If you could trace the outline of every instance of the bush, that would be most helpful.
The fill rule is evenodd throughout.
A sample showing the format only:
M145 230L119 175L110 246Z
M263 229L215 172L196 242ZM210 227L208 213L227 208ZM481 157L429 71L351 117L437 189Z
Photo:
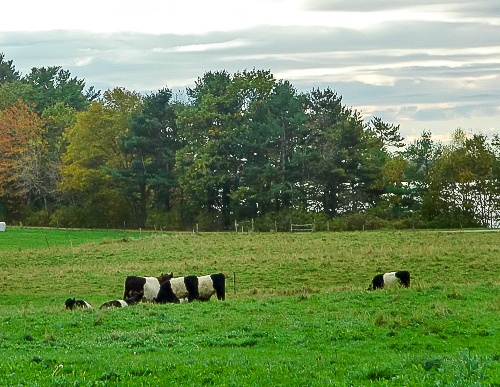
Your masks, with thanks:
M46 210L39 210L41 211L34 212L28 215L25 220L25 224L31 226L37 226L41 227L48 226L50 223L50 218Z
M345 217L341 217L339 218L334 218L330 220L329 221L329 225L327 228L328 230L328 227L330 231L335 231L339 232L342 231L346 231L348 226L347 225L346 219Z
M167 231L189 231L193 229L196 222L189 216L183 216L179 210L175 209L168 212L160 211L155 211L149 212L147 217L146 224L146 228Z
M347 230L373 230L390 227L390 222L377 217L371 215L367 213L358 213L356 214L349 215L345 218L346 222Z
M61 206L51 215L49 224L52 228L57 226L65 228L78 227L84 227L88 225L87 219L89 215L83 208L76 206L71 205L69 206Z

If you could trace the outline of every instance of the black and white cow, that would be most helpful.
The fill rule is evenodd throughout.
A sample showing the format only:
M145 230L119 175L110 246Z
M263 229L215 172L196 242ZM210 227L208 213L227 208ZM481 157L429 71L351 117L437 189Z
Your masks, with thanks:
M401 286L408 288L410 285L410 273L407 271L398 271L396 272L389 272L382 274L377 275L373 278L368 290L372 290L381 289L385 287L388 288L394 286L397 282Z
M148 302L152 302L157 295L159 290L162 283L169 280L173 277L173 273L168 274L162 274L158 277L146 277L128 276L125 281L124 292L123 300L132 297L136 294L142 294L142 301Z
M143 293L135 293L133 296L124 300L116 300L110 301L105 303L100 306L100 309L103 309L111 307L116 307L120 308L125 307L136 304L141 301L143 297Z
M74 298L68 298L65 302L66 309L68 309L72 310L76 308L79 308L93 310L93 307L87 302L83 300L77 300Z
M225 276L221 273L197 277L198 276L189 276L173 278L168 281L163 282L160 287L157 297L155 298L155 302L160 303L178 303L186 300L190 302L194 300L207 301L216 293L218 300L225 300Z

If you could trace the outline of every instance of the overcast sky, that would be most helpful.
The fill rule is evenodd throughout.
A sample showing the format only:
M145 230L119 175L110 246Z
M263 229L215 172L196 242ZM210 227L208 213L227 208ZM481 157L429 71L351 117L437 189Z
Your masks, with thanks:
M457 127L489 135L500 134L500 2L496 0L403 0L177 0L107 0L78 2L63 0L30 1L19 0L2 3L0 29L0 49L24 76L32 67L61 66L74 76L85 79L86 85L105 90L119 86L141 92L150 92L165 87L178 91L193 86L196 79L208 71L258 69L270 70L276 78L288 80L301 92L330 87L343 97L343 103L360 111L367 120L373 115L400 126L402 134L408 141L420 136L423 130L431 131L436 139L446 140Z

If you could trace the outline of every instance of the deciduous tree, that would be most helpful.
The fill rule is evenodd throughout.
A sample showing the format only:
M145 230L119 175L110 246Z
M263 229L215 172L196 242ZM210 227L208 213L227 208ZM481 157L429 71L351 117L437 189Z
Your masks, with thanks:
M33 107L34 103L32 97L32 88L31 86L20 81L15 81L13 82L0 83L0 110L3 110L15 105L20 101L21 101Z
M93 212L94 217L92 221L103 226L111 224L120 225L129 220L131 211L126 208L131 206L122 195L122 186L116 184L110 174L111 169L127 169L131 161L120 147L120 138L129 131L130 116L141 108L141 98L139 94L120 88L115 88L104 93L104 97L102 101L92 103L89 109L77 115L75 125L65 130L64 136L67 143L66 152L63 157L64 164L61 169L62 178L60 188L72 203L77 203L88 208L89 214Z
M44 128L42 120L24 102L18 102L18 104L0 112L0 195L8 197L21 197L29 201L30 195L35 197L44 196L44 171L42 161L43 148L44 144L42 138Z
M429 174L429 189L424 198L424 214L431 218L438 218L446 226L473 226L478 225L491 226L493 221L498 217L500 192L494 172L495 160L495 154L485 135L475 134L468 136L462 129L457 129L453 135L453 140L434 163Z

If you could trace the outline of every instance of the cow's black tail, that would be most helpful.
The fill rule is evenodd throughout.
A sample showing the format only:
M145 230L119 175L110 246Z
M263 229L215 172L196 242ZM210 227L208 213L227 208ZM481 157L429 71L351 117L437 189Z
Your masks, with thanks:
M218 300L225 300L225 275L221 273L217 273L219 274L211 274L210 276L212 280L214 289L215 289Z
M401 285L402 285L405 287L409 287L410 285L410 273L407 271L399 271L395 273L396 279L397 277L400 281Z

